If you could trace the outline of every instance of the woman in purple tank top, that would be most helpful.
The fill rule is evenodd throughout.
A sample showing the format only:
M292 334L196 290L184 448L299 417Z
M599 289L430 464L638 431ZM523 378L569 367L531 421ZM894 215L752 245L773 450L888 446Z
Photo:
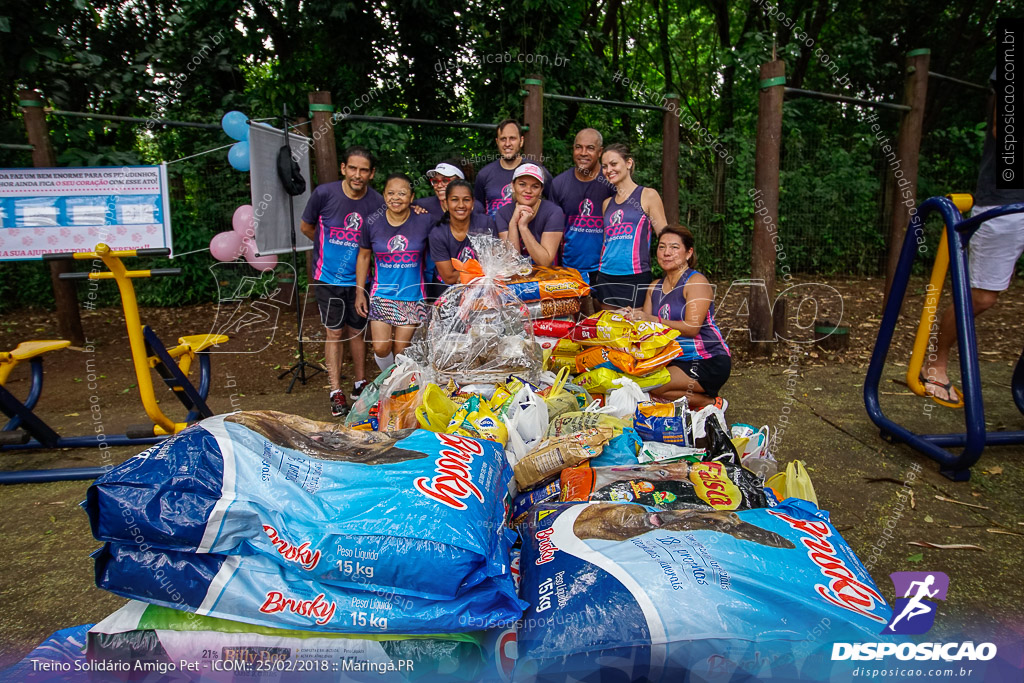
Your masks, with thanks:
M632 178L634 159L628 148L621 144L610 144L602 154L602 170L604 177L614 188L615 194L603 202L602 209L604 236L596 282L591 283L592 296L600 302L602 309L615 309L626 306L638 308L642 306L646 291L651 281L650 263L651 231L658 235L667 223L662 199L655 189L638 185Z
M717 394L731 373L731 356L729 348L714 320L713 289L705 276L693 269L696 265L693 235L686 227L671 225L662 230L657 249L658 262L665 272L665 276L650 285L643 308L628 308L624 311L631 320L657 321L681 332L676 340L683 353L669 364L670 382L651 391L652 396L667 400L675 400L686 395L690 407L697 410L711 404L724 410L728 403Z

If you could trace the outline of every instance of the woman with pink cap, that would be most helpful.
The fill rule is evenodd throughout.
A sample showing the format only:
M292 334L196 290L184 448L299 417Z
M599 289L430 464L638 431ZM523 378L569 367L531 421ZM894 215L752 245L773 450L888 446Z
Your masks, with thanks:
M557 255L565 227L564 213L558 205L542 198L546 174L537 164L525 163L516 168L513 177L513 202L499 209L495 215L495 222L499 238L506 241L522 253L529 256L534 264L541 266L556 266Z

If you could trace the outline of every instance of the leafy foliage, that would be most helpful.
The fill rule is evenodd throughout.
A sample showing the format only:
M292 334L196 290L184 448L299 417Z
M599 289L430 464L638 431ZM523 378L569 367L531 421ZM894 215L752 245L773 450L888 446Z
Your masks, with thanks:
M549 93L660 104L664 92L680 95L680 217L696 231L703 269L720 278L749 273L759 68L775 54L786 62L787 85L880 101L902 100L906 51L931 46L931 70L984 84L995 60L991 33L997 17L1011 13L1010 4L970 1L965 3L781 0L775 13L746 0L570 0L460 3L444 0L376 4L339 0L158 0L130 3L43 0L37 3L5 3L0 9L0 141L24 143L17 101L20 88L37 88L55 109L216 123L227 109L240 109L254 118L278 117L285 104L293 114L304 114L309 91L329 90L339 110L400 117L485 122L522 114L521 79L540 74ZM779 233L791 271L879 273L890 219L884 198L893 181L866 119L872 112L856 106L788 99L785 104ZM143 303L169 305L210 299L216 286L202 251L247 196L246 178L227 167L222 151L171 165L174 238L178 252L197 252L172 264L186 269L185 279L155 281L139 292ZM175 161L229 142L219 131L52 116L47 119L60 164L95 166ZM931 79L920 162L919 197L973 189L980 153L985 95L979 91ZM660 188L662 116L659 112L545 100L544 163L556 173L569 165L573 132L587 125L600 129L607 142L628 142L636 153L638 182ZM379 177L401 169L417 179L437 160L459 155L477 169L494 157L493 137L482 130L343 121L336 126L337 145L366 144L380 155ZM49 304L48 274L37 264L4 264L0 283L2 305ZM29 152L0 148L0 166L30 166ZM889 138L897 138L899 116L882 111L877 118ZM732 161L721 160L709 139L722 142ZM422 181L415 188L421 197L431 190Z

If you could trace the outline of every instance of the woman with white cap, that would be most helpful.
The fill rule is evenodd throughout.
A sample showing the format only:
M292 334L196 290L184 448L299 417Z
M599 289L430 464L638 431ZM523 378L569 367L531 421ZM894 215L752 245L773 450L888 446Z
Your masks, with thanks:
M446 201L446 189L449 183L456 179L465 179L465 174L461 169L456 159L449 159L438 164L425 174L434 190L435 195L415 200L412 205L424 208L433 220L435 224L441 221L447 208Z
M514 201L500 208L494 216L499 238L509 242L513 247L531 258L534 264L541 266L556 266L557 255L565 227L564 213L556 203L542 198L546 174L537 164L525 163L515 169L512 184Z

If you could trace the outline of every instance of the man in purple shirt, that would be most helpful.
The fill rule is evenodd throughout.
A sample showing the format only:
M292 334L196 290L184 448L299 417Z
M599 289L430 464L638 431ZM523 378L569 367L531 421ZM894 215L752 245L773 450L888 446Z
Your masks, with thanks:
M556 176L551 184L550 199L561 207L565 216L565 229L559 261L561 265L577 269L590 282L594 282L590 274L598 270L604 235L602 208L604 200L615 194L615 189L604 177L600 170L600 162L603 149L603 139L600 133L591 127L580 131L575 138L573 150L573 167ZM588 297L583 299L584 313L593 312L593 306Z
M513 202L513 191L512 184L513 174L518 167L527 161L520 153L525 140L519 123L513 119L506 119L498 123L496 141L499 154L499 158L483 167L478 173L474 182L474 194L476 202L485 208L487 214L493 217L499 209ZM541 168L545 177L545 186L550 180L550 173L539 164L534 164ZM544 189L545 197L548 191Z
M347 339L354 366L355 382L352 397L354 401L365 384L365 343L362 336L367 321L355 309L355 269L359 248L360 233L366 223L386 210L382 196L369 185L375 175L375 161L371 152L363 146L352 146L345 151L341 165L343 180L319 185L313 191L303 213L300 229L314 244L312 285L327 335L325 358L330 385L330 401L332 413L335 417L347 414L347 403L341 387L342 341Z

